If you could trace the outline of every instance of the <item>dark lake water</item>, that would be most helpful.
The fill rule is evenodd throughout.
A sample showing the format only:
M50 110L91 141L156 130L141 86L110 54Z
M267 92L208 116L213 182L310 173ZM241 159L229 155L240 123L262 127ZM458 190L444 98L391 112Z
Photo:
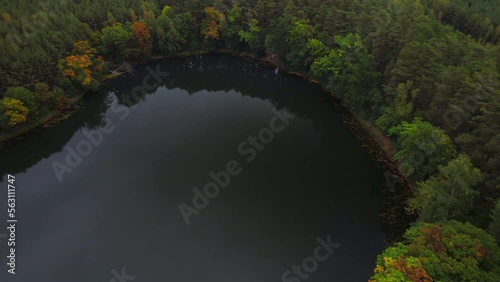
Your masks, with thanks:
M1 252L0 281L82 282L165 281L255 282L264 281L366 281L371 275L377 255L384 249L386 239L379 216L382 206L381 183L384 179L381 172L346 125L333 101L317 88L296 77L282 73L273 67L226 55L205 55L160 61L137 67L135 75L108 81L102 91L86 97L84 106L69 118L52 127L32 132L24 138L0 148L0 220ZM9 173L16 176L16 275L7 274L7 177Z

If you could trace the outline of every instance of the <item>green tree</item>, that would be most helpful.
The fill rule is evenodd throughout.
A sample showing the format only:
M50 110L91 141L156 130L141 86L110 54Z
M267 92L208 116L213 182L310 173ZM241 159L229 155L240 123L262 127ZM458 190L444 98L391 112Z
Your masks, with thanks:
M492 220L489 226L489 230L490 234L494 236L499 244L500 242L500 198L499 198L496 203L495 208L492 210L491 214L491 218Z
M435 79L438 75L442 67L440 64L440 56L435 46L428 42L415 41L408 44L403 48L399 54L394 68L392 69L389 83L385 88L390 104L394 99L394 94L397 93L396 88L400 83L404 83L410 80L414 82L413 87L411 91L418 88L420 93L415 102L415 109L426 109L432 101Z
M161 15L165 15L169 17L173 15L174 11L172 7L167 5L166 4L162 10Z
M128 58L128 48L130 47L130 43L133 37L131 32L125 29L121 23L115 23L113 26L102 28L101 45L102 52L112 58L112 60L119 61L124 60Z
M420 118L416 118L411 122L404 121L399 125L390 129L388 134L397 136L398 152L394 155L394 159L400 162L402 169L406 174L414 179L419 180L424 179L436 172L439 165L445 165L458 154L452 141L445 133L445 132L429 123L424 121Z
M295 22L293 28L289 32L286 38L286 40L290 48L289 52L286 54L286 58L289 64L295 67L300 68L304 68L304 62L306 55L308 51L307 46L309 39L313 38L316 32L314 26L310 25L308 20L301 19L301 20Z
M174 26L179 33L182 39L182 42L186 42L181 46L188 50L194 50L198 48L200 44L199 35L199 30L196 21L195 17L189 12L185 12L180 14L175 15L172 21L174 22Z
M308 52L314 59L319 58L326 56L327 56L330 51L330 49L322 41L315 38L310 38L308 41L307 46Z
M226 16L227 20L227 27L225 33L226 44L231 48L239 49L241 45L241 41L239 32L246 28L245 26L243 14L243 8L233 4L233 8L228 11Z
M427 180L418 184L415 198L411 202L411 206L419 212L421 220L428 222L433 222L453 219L464 220L468 218L468 213L472 211L474 199L479 193L474 187L483 179L479 169L475 168L469 159L466 155L460 155L452 160L445 166L439 166L439 171L436 176L432 176Z
M471 158L485 173L485 182L490 192L496 191L498 193L500 185L500 151L500 121L500 78L496 77L492 75L491 82L489 79L482 82L480 91L486 94L473 97L467 101L478 103L472 109L478 107L479 109L477 116L473 117L470 123L471 127L471 132L464 133L458 136L456 140L462 150L472 157Z
M280 58L285 58L290 49L290 46L287 39L289 32L293 27L293 17L285 15L284 16L274 19L271 22L270 28L265 41L266 51L269 55L276 56Z
M404 240L385 250L377 259L375 272L370 281L425 281L429 282L434 281L500 281L500 250L493 237L488 234L483 230L468 223L463 223L455 221L450 221L445 223L434 224L421 222L408 229L404 236Z
M325 83L330 91L343 100L352 108L356 111L365 115L369 115L375 111L380 103L380 95L377 88L379 75L374 69L374 62L373 57L368 52L360 36L355 34L348 34L345 36L335 36L335 43L337 47L331 50L328 55L321 57L314 61L311 67L311 72Z
M108 12L107 14L107 18L106 25L108 26L112 26L117 22L115 18L112 13Z
M249 46L251 51L257 53L263 53L264 51L264 39L265 39L263 31L259 26L259 23L257 19L251 19L248 25L248 30L240 30L238 34L239 34L240 40L247 43Z
M46 83L36 83L34 86L34 92L33 92L37 101L39 105L43 105L49 109L53 109L57 104L57 100L54 94Z
M262 23L264 29L265 28L269 27L270 20L271 21L277 14L276 4L274 0L258 0L256 4L255 5L255 10L256 14L258 17L258 21Z
M396 96L393 104L386 108L383 113L375 122L376 125L385 132L405 120L410 120L413 110L413 101L418 95L419 90L416 89L412 90L413 81L408 81L405 83L400 83L396 90Z
M184 41L179 33L175 28L173 21L165 14L163 14L157 18L156 23L156 27L157 43L160 51L166 54L171 54L180 49L181 45Z

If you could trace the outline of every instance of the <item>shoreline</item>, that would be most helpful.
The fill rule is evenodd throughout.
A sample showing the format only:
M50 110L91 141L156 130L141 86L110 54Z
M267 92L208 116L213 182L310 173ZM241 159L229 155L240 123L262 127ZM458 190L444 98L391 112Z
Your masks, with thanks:
M393 141L383 134L371 121L361 118L351 111L349 107L341 100L333 95L324 87L320 81L307 74L294 70L288 67L280 60L274 59L272 55L261 57L251 53L241 52L235 52L228 49L219 49L212 51L197 51L191 52L187 51L178 53L173 55L156 55L142 61L130 63L133 67L149 63L157 60L206 54L227 54L271 65L278 68L283 72L299 77L310 83L320 87L323 92L331 98L341 111L344 117L349 119L345 122L351 130L357 127L364 129L366 136L358 136L358 138L364 139L363 143L367 142L371 144L364 144L364 145L375 145L375 148L383 152L388 161L396 165L391 159L395 152L395 146ZM34 123L22 125L11 132L0 133L0 147L13 140L21 138L33 131L48 127L57 124L59 120L63 119L70 116L74 112L75 108L90 91L73 97L68 98L68 104L66 108L62 110L56 110L49 112L47 116ZM98 80L101 82L117 78L126 73L126 71L121 73L109 74ZM373 151L374 147L370 146L369 151ZM376 158L380 158L379 154Z
M380 187L382 197L383 205L379 214L390 244L400 240L412 222L416 221L416 215L407 212L407 201L413 197L413 190L409 181L400 169L398 164L391 159L396 150L394 142L388 137L370 121L359 117L340 99L331 94L323 85L320 81L307 74L290 69L281 62L268 57L258 57L252 54L232 52L228 51L220 51L217 53L229 54L271 65L277 67L282 71L301 78L307 82L315 85L321 89L332 101L344 119L344 123L360 142L362 147L365 149L378 168L382 171L385 178L383 187ZM398 184L397 188L393 187L396 182ZM388 180L388 176L394 177Z
M90 93L88 90L87 92L68 98L68 103L63 110L51 110L46 116L35 122L21 125L9 132L0 132L0 148L4 146L8 143L18 139L22 139L26 135L34 131L57 124L59 120L69 117L76 109L75 107L81 102L84 97ZM210 53L205 51L199 51L195 52L181 52L174 55L161 55L153 56L143 61L129 63L134 67L140 65L149 63L156 60L178 57L182 57ZM99 83L116 78L126 73L127 72L121 72L123 73L108 74L99 79Z
M83 98L87 93L83 94L80 94L74 97L68 98L68 103L66 107L62 110L55 110L51 111L45 116L36 122L22 125L17 128L11 132L0 132L0 148L9 142L11 142L18 139L22 139L25 135L37 130L48 127L55 124L60 120L70 116L75 109L75 106L81 102Z
M385 232L391 242L399 239L414 220L414 215L405 212L407 200L413 196L412 189L410 184L395 162L391 159L395 151L394 143L379 130L371 121L357 117L344 102L327 91L320 81L307 74L289 68L282 61L275 59L271 56L259 57L251 53L237 52L225 49L211 51L181 52L174 55L157 55L143 61L130 63L133 67L153 62L157 60L206 54L227 54L273 66L278 68L283 72L296 76L320 88L322 92L330 98L344 119L344 123L360 142L362 147L366 150L379 169L384 172L384 177L388 173L397 177L401 187L396 191L386 183L380 189L383 199L383 206L380 213L382 224L389 229ZM68 106L64 110L53 111L36 123L22 126L10 133L0 133L0 147L13 141L24 138L29 133L58 124L62 120L70 116L77 110L77 106L88 92L69 98ZM109 74L103 77L98 81L103 82L120 76L124 73Z

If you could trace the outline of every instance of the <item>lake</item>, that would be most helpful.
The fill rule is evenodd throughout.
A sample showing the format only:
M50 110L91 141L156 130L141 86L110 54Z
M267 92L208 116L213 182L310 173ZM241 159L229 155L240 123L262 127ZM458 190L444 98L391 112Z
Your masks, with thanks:
M136 73L107 81L100 92L87 95L80 110L56 125L35 131L0 148L0 192L0 220L7 228L7 174L15 175L16 207L16 275L7 274L7 229L2 227L0 269L0 281L84 282L163 281L183 282L200 281L226 282L287 281L365 281L371 276L377 255L388 245L381 218L383 174L346 124L337 104L318 87L268 65L229 55L214 54L160 60L136 67Z

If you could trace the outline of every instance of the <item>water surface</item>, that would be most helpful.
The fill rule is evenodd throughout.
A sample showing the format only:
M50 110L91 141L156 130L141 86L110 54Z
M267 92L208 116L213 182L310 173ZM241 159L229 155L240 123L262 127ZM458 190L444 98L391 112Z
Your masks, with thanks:
M1 181L0 221L6 225L6 174L16 175L17 199L17 264L15 276L7 274L6 260L7 244L1 237L0 281L87 282L121 281L114 276L124 268L127 274L136 277L132 281L203 281L232 282L281 281L284 272L313 256L320 237L340 245L310 273L304 271L308 281L366 281L371 275L377 256L385 246L379 215L382 204L379 188L383 177L359 142L342 121L342 117L333 102L320 90L296 77L276 72L275 68L239 58L223 55L205 55L161 61L138 67L135 74L108 82L101 92L86 96L84 107L71 117L53 127L37 131L0 149L0 171ZM188 225L178 209L181 202L192 206L193 188L201 189L212 180L208 173L224 170L228 162L237 161L241 170L199 214L190 216ZM275 133L271 141L251 154L249 143L242 148L248 153L242 154L239 145L269 126L271 121L284 130ZM143 80L156 68L168 73L155 88L155 78ZM90 153L70 165L66 160L69 150ZM86 134L104 131L102 139L94 145ZM57 177L54 164L64 165L72 170ZM302 281L306 278L292 272L285 281ZM286 124L276 117L276 112L294 117Z

